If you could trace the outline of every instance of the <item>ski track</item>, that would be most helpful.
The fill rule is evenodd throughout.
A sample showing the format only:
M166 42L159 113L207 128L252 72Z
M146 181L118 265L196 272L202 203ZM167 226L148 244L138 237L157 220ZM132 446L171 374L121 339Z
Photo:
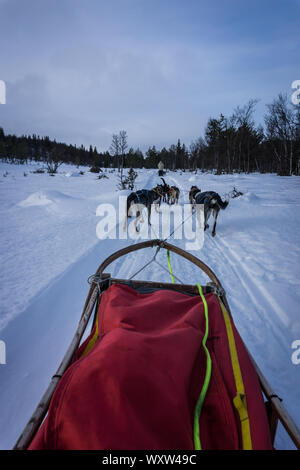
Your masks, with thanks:
M261 282L257 281L256 277L251 275L246 265L233 249L230 248L229 244L222 239L218 237L218 239L210 239L213 249L217 248L220 254L220 259L224 258L234 274L238 282L243 286L249 297L249 299L252 303L259 310L267 305L266 311L273 311L278 317L284 327L289 328L290 322L286 314L268 292L267 290L263 288Z
M247 335L248 339L247 346L261 368L264 356L272 357L273 353L270 338L276 338L277 344L277 349L279 346L287 358L290 352L287 340L287 329L289 322L285 314L278 305L263 288L259 280L249 274L246 266L224 240L217 236L214 240L208 235L206 240L212 251L218 250L219 260L223 259L221 271L222 270L223 287L227 290L227 296L232 314L241 336ZM283 328L279 327L269 312L276 312ZM236 303L235 298L237 292L241 292L240 285L243 289L243 300ZM278 373L280 374L280 366L284 367L284 363L277 362ZM247 333L245 330L245 325L247 325ZM270 368L273 364L270 360ZM284 313L284 320L281 318Z

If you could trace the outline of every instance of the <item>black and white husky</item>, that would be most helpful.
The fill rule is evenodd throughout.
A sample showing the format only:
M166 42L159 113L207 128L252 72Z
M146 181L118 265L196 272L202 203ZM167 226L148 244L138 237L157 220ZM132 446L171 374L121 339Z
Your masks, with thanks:
M214 221L212 232L212 236L214 237L216 233L216 227L217 219L220 209L225 210L228 205L229 201L229 196L227 196L225 201L222 200L219 194L213 191L207 191L203 192L196 186L192 186L189 192L189 199L191 206L191 211L193 211L195 205L204 204L204 231L210 227L207 222L212 212ZM200 225L200 216L199 211L196 211L197 218Z
M134 224L137 233L139 231L137 227L138 223L143 222L142 211L146 206L148 217L148 222L150 226L151 224L150 220L151 214L151 207L153 203L157 212L160 205L162 195L156 187L151 190L144 189L134 192L130 193L127 198L126 211L125 219L124 224L124 231L126 231L127 225L127 218L133 216L133 209L136 213L136 218Z

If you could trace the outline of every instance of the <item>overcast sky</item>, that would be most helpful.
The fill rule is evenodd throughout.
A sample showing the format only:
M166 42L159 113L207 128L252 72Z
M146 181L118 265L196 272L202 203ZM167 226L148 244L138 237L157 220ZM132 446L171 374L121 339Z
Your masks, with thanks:
M242 106L252 99L260 99L255 117L257 123L263 123L266 103L270 103L281 91L291 94L291 83L300 77L300 0L23 0L0 0L0 79L5 81L7 90L6 105L0 105L0 125L6 133L47 135L56 140L86 146L95 145L99 151L108 150L112 135L124 129L128 132L128 145L145 150L150 144L160 148L177 142L178 137L187 145L202 135L209 117L217 117L222 113L228 117L238 105Z

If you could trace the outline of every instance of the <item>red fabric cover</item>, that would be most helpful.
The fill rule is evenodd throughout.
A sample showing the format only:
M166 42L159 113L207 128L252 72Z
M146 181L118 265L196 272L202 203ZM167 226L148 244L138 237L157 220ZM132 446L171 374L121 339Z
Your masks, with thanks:
M204 381L206 358L202 345L205 328L204 308L200 297L191 297L177 292L161 290L148 294L140 294L125 285L112 285L102 296L99 312L99 329L101 336L88 354L74 362L65 373L54 393L46 420L30 445L30 449L79 449L102 450L124 449L169 450L190 450L194 449L193 436L194 410ZM218 300L212 293L206 296L208 306L210 329L207 345L212 359L212 375L200 421L200 437L203 449L242 449L242 442L239 416L233 405L233 398L236 392L224 320ZM272 449L263 400L256 373L238 333L234 327L234 332L246 393L254 449ZM92 333L81 349L83 350Z

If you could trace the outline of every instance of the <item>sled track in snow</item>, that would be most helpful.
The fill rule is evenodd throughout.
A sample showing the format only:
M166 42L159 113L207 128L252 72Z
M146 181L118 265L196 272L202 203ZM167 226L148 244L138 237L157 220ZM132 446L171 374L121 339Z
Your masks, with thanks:
M262 306L257 297L256 292L258 292L260 296L264 301L264 304L268 304L278 317L285 327L289 327L290 321L285 313L269 293L255 277L250 274L245 263L242 260L230 247L223 239L219 238L218 240L211 240L215 249L216 247L234 272L236 276L247 292L253 304L258 307ZM237 270L235 263L231 260L235 260L239 267Z
M228 275L228 279L236 278L237 281L236 286L240 285L247 294L249 301L249 309L253 312L252 322L254 318L257 326L260 322L264 330L266 328L272 332L273 336L278 338L279 343L285 350L287 346L285 332L289 326L290 322L286 314L281 308L276 301L258 280L248 272L247 266L227 243L220 237L212 239L209 233L207 237L209 246L213 251L217 250L219 254L219 260L223 260L222 265L222 269L229 270L232 272ZM269 312L274 312L279 319L283 329L279 328L278 323L274 322L272 317Z

